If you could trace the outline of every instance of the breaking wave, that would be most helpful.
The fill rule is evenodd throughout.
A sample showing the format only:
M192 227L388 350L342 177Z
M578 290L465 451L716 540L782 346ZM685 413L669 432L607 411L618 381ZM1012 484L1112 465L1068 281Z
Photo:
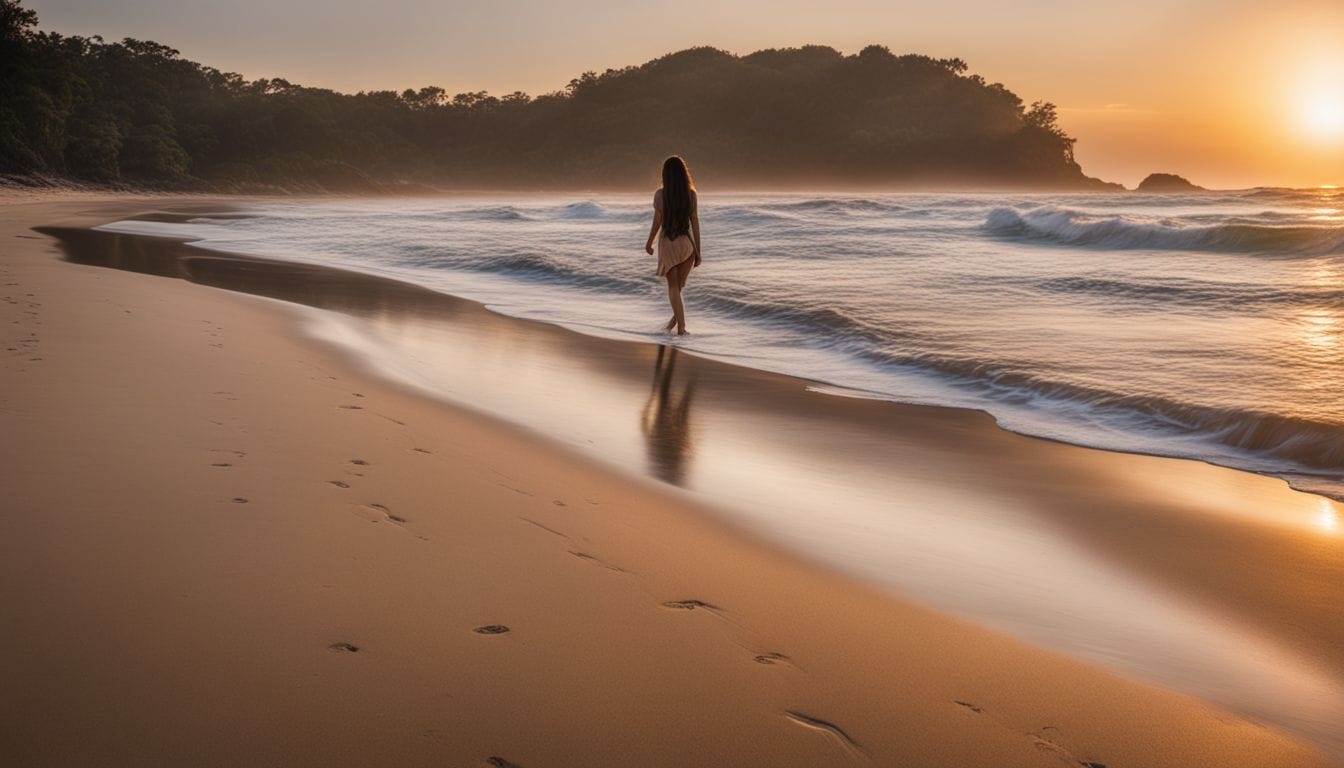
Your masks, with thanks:
M1344 227L1258 224L1241 221L1203 225L1181 224L1171 220L1143 221L1121 216L1100 216L1063 208L1045 206L1024 211L1003 207L990 211L984 225L988 232L997 236L1062 245L1119 250L1141 249L1296 255L1332 254L1344 251Z

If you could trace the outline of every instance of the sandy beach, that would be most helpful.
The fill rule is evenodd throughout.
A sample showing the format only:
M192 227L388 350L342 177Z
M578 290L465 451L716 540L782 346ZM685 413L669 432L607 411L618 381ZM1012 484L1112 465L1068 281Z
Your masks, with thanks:
M84 228L138 213L224 207L225 200L9 194L0 210L1 419L5 512L1 517L0 762L12 766L167 765L824 766L1309 766L1342 764L1303 741L1193 698L1132 680L929 609L868 581L804 560L730 523L677 485L676 408L658 407L648 428L669 435L662 483L592 461L570 445L393 383L299 332L295 293L345 297L343 308L396 316L426 302L456 334L513 340L586 361L591 380L628 375L646 389L656 348L595 340L497 316L465 301L445 306L418 289L346 281L338 274L218 258L195 267L238 291L172 279L175 243L110 250L118 241L92 235L87 250L147 274L67 261ZM1192 462L1092 451L1006 433L984 414L825 397L788 380L682 355L680 376L696 373L698 406L759 430L790 431L780 414L807 412L821 423L910 435L872 463L903 468L914 488L948 486L975 464L977 488L1035 509L1140 580L1200 595L1211 609L1243 617L1333 674L1340 672L1339 545L1296 525L1316 502L1279 481ZM1262 509L1284 510L1288 524L1259 517ZM58 228L67 249L32 227Z

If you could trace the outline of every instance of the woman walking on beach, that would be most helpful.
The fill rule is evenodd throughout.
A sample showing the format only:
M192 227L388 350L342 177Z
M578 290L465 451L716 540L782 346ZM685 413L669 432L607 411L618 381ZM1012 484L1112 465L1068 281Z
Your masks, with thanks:
M670 333L674 327L679 335L687 334L684 307L681 294L691 270L701 264L700 239L696 192L688 169L682 157L672 155L664 161L662 169L662 187L653 195L654 216L645 249L650 256L655 253L654 241L657 236L657 274L667 279L668 295L674 315L665 326Z

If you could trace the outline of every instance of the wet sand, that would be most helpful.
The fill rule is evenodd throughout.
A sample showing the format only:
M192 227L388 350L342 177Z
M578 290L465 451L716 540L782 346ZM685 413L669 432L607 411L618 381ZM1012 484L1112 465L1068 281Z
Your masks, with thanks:
M899 407L813 394L796 382L641 346L601 341L506 318L414 288L305 267L217 257L194 258L188 276L232 291L61 261L55 240L29 231L31 225L81 227L166 204L162 201L80 201L5 205L0 280L6 360L0 406L8 510L1 518L0 596L16 629L3 642L0 754L12 765L115 764L683 765L716 762L755 765L1316 765L1330 762L1284 736L1187 697L1139 684L927 609L763 543L703 504L701 464L712 452L711 425L731 416L741 433L764 441L805 430L818 456L832 452L820 422L870 434L871 472L902 467L914 497L966 480L968 464L1001 468L974 475L986 494L1016 505L1050 487L1058 503L1031 507L1142 579L1180 586L1337 666L1337 543L1257 515L1260 503L1305 504L1278 482L1185 462L1090 452L1001 433L983 414ZM594 462L570 446L367 375L353 359L300 337L292 308L257 295L327 306L407 330L448 327L495 344L466 362L496 356L533 376L538 347L575 361L600 395L624 375L642 391L640 455L660 484ZM178 246L91 236L103 261L180 276ZM1269 557L1307 558L1305 568L1254 567ZM463 365L465 383L483 368Z

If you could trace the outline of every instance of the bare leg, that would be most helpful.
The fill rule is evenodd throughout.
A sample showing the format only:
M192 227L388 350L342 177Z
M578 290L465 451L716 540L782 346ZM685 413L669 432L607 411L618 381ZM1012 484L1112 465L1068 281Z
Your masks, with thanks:
M669 300L673 310L673 317L668 326L669 332L674 324L677 328L678 335L686 332L685 328L684 307L681 295L681 287L678 279L672 271L666 274Z
M692 259L687 259L666 272L669 299L674 313L673 320L669 323L668 330L674 323L680 336L687 333L684 306L682 298L682 291L692 266Z

